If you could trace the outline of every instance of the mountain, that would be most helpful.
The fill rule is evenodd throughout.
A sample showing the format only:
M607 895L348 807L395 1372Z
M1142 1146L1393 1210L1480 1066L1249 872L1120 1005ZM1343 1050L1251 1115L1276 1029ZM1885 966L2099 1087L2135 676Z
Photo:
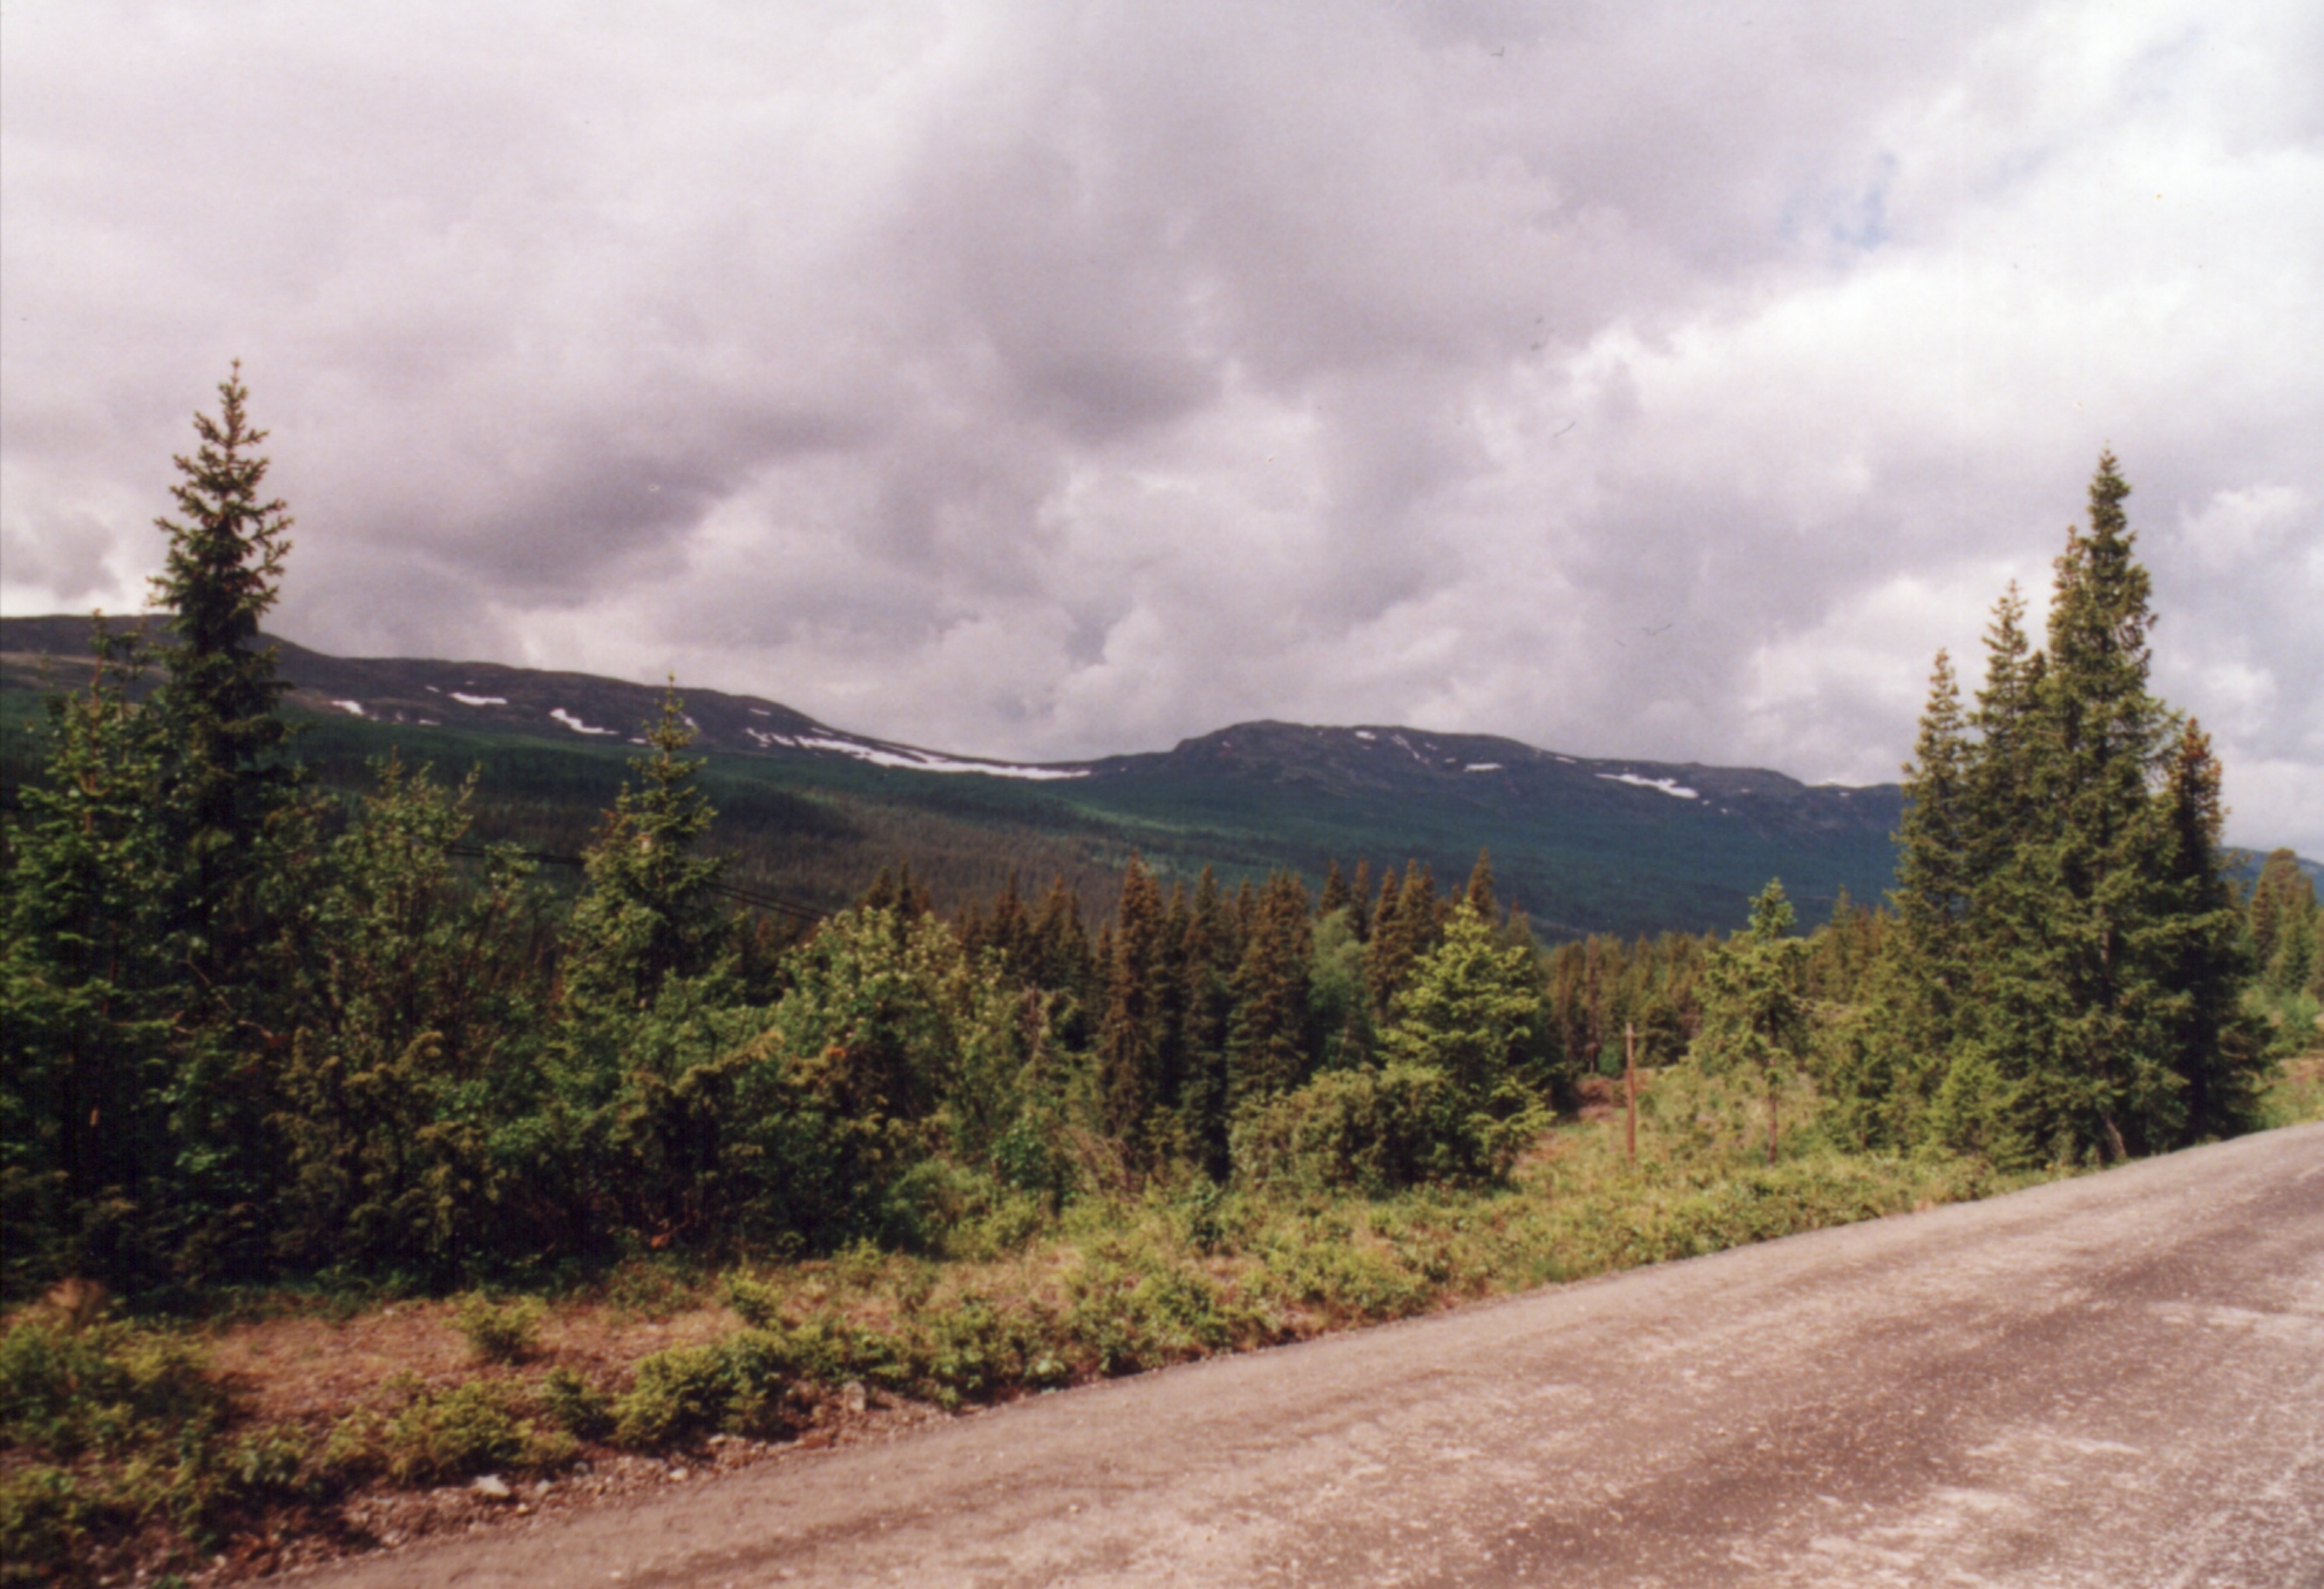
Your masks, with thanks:
M990 893L1013 870L1032 888L1064 874L1102 910L1126 856L1140 852L1167 878L1214 864L1231 880L1286 864L1319 879L1328 863L1428 864L1444 886L1459 886L1480 849L1489 850L1501 895L1526 910L1545 936L1735 927L1766 879L1781 876L1807 921L1820 920L1840 892L1877 901L1890 884L1899 788L1810 786L1773 771L1572 757L1499 737L1434 733L1387 725L1329 728L1270 722L1240 724L1159 751L1052 764L1010 762L928 750L848 732L770 700L687 688L680 691L721 811L720 839L754 885L833 905L860 891L880 866L902 858L951 901ZM327 784L360 786L365 761L393 746L409 760L482 768L479 828L567 853L580 846L618 784L632 738L657 710L662 688L582 674L436 660L337 658L276 639L292 708L311 722L300 750ZM7 693L9 778L26 775L32 693L78 684L88 652L87 618L0 618L0 685Z

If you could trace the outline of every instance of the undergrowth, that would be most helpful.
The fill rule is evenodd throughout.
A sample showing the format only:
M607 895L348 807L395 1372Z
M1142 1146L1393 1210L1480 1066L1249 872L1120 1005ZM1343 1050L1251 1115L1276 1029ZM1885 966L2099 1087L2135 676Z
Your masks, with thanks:
M467 1298L440 1311L481 1363L467 1380L432 1386L405 1374L325 1420L263 1427L208 1368L202 1339L182 1325L71 1320L42 1307L21 1311L0 1335L0 1554L8 1583L74 1582L132 1554L149 1566L183 1562L240 1532L318 1525L334 1500L361 1486L459 1484L484 1474L552 1474L593 1449L669 1452L719 1433L779 1437L888 1397L958 1408L1428 1311L1459 1302L2007 1189L2039 1176L2001 1176L1966 1159L1850 1155L1802 1128L1767 1166L1749 1102L1714 1083L1674 1077L1655 1090L1637 1165L1625 1162L1618 1132L1592 1123L1557 1130L1495 1190L1424 1188L1382 1197L1215 1185L1198 1178L1051 1209L999 1190L916 1254L857 1245L827 1259L703 1271L652 1256L556 1305L650 1317L721 1308L725 1329L598 1375L541 1360L545 1300Z

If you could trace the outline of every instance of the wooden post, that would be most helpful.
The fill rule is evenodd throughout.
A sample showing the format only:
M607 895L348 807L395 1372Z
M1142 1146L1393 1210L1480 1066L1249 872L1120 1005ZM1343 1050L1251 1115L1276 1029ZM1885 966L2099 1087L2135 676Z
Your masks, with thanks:
M1629 1163L1635 1167L1637 1144L1637 1087L1635 1025L1626 1022L1625 1034L1626 1050L1627 1151Z

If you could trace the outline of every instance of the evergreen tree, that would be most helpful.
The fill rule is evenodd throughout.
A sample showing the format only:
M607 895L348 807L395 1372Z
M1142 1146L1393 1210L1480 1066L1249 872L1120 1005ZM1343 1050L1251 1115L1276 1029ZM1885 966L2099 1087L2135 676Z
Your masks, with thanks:
M1396 1005L1394 1024L1385 1033L1382 1043L1391 1059L1436 1069L1450 1077L1468 1109L1484 1109L1524 1068L1525 1051L1537 1022L1542 997L1528 951L1496 946L1489 919L1465 897L1453 910L1441 941L1418 961Z
M1185 982L1181 1001L1181 1108L1196 1157L1214 1180L1223 1180L1229 1170L1229 1082L1226 1058L1234 1003L1233 975L1240 960L1229 904L1220 892L1212 868L1204 868L1190 906L1180 957Z
M1107 976L1108 1001L1098 1039L1099 1086L1102 1123L1107 1134L1123 1142L1136 1160L1145 1158L1145 1137L1154 1111L1166 1104L1160 1077L1163 1041L1165 945L1167 923L1163 897L1143 863L1134 855L1126 866Z
M2028 1097L2040 1132L2123 1155L2174 1141L2183 1116L2162 1018L2163 947L2156 936L2170 906L2155 861L2163 837L2150 783L2174 726L2163 705L2147 691L2150 577L2134 557L2135 539L2122 505L2129 491L2107 453L2090 486L2089 526L2072 532L2058 563L2040 706L2041 749L2034 763L2031 794L2047 823L2042 844L2028 848L2041 868L2043 920L2055 993L2054 1043Z
M1347 881L1342 873L1336 858L1328 863L1327 875L1317 902L1315 914L1320 919L1351 906L1351 896Z
M2252 966L2234 892L2226 872L2219 767L2199 725L2190 718L2173 745L2160 800L2167 842L2164 868L2166 915L2156 935L2167 1049L2163 1062L2183 1086L2181 1139L2190 1141L2234 1134L2257 1124L2264 1039L2242 1005Z
M665 693L657 720L646 728L648 753L631 759L631 776L584 857L587 888L574 911L567 938L566 993L577 1011L646 1009L668 980L701 977L717 966L733 939L733 921L715 893L726 862L696 853L716 814L697 782L704 762L683 754L695 737L674 690Z
M313 827L299 800L300 770L281 753L288 735L273 649L257 650L261 622L277 601L290 523L283 503L262 494L270 461L256 451L267 435L251 425L237 363L219 387L219 414L193 416L199 446L172 460L181 478L171 490L180 516L154 522L170 540L162 572L152 581L152 602L169 614L172 641L160 651L163 679L148 703L161 758L154 813L163 830L164 864L155 877L187 968L185 996L173 1016L171 1112L179 1176L179 1272L203 1280L231 1272L254 1279L265 1264L266 1218L276 1178L266 1126L290 1042L281 933L304 889Z
M1477 861L1470 877L1464 895L1465 902L1482 919L1489 924L1498 918L1499 909L1494 893L1494 879L1488 850L1480 848Z
M1234 981L1235 1008L1228 1060L1230 1111L1236 1112L1297 1086L1306 1073L1311 1045L1307 980L1313 948L1306 896L1295 873L1277 872L1271 877L1260 898Z
M1803 1065L1808 1054L1808 1014L1801 985L1806 944L1790 934L1795 918L1779 882L1771 882L1753 901L1748 928L1721 946L1711 956L1705 990L1702 1027L1695 1049L1709 1064L1744 1066L1758 1071L1767 1099L1767 1160L1774 1165L1778 1152L1778 1104L1783 1080Z
M176 1016L185 1004L183 931L157 881L171 872L164 827L155 818L162 756L150 721L132 699L143 661L134 638L106 635L100 624L94 676L85 694L51 698L42 740L44 775L23 786L23 819L7 823L5 892L0 901L0 1219L7 1230L4 1269L9 1292L23 1295L64 1275L97 1278L125 1290L168 1272L177 1202L171 1110Z
M2281 847L2265 857L2250 897L2248 913L2254 960L2268 990L2281 997L2299 992L2305 984L2316 951L2316 902L2311 881L2299 866L2295 853Z
M1969 750L1950 658L1939 651L1912 762L1904 768L1905 807L1896 835L1895 932L1888 936L1877 971L1867 965L1871 1006L1844 1040L1834 1088L1846 1125L1858 1141L1895 1148L1917 1137L1924 1107L1962 1039L1962 1006L1969 983L1969 921L1973 884L1968 845Z
M160 652L165 676L151 704L161 725L163 756L159 805L168 825L176 903L199 984L221 997L249 990L245 963L267 930L260 886L275 863L270 850L297 782L296 769L279 754L289 730L278 708L288 685L277 677L275 651L256 649L262 620L277 602L290 522L283 502L261 495L270 460L255 452L268 434L250 425L238 361L219 386L220 413L193 417L199 446L172 461L183 478L171 489L181 519L156 519L170 542L162 573L152 579L153 604L170 614L175 640ZM220 1010L213 1019L247 1018L246 1011Z

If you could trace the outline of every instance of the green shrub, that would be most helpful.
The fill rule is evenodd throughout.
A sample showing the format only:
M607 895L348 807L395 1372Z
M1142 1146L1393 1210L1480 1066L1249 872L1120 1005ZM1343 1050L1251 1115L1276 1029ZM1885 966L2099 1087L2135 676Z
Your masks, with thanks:
M530 1410L521 1388L505 1381L471 1381L441 1393L420 1391L386 1424L383 1445L387 1475L398 1484L443 1483L486 1472L504 1470L538 1471L561 1466L574 1455L574 1441L562 1431L541 1431L526 1413Z
M756 1280L739 1270L720 1277L720 1297L749 1327L761 1330L781 1328L782 1321L781 1308L782 1294L779 1289Z
M640 1362L632 1387L611 1404L612 1438L615 1444L633 1447L656 1447L713 1430L761 1434L779 1432L786 1423L784 1405L791 1381L791 1360L785 1339L770 1331L747 1330L731 1338L702 1345L669 1348Z
M1351 1189L1376 1195L1428 1181L1459 1182L1491 1178L1505 1173L1514 1151L1546 1124L1536 1110L1526 1111L1513 1089L1508 1120L1470 1109L1447 1073L1424 1066L1396 1062L1382 1068L1327 1072L1246 1116L1235 1127L1232 1157L1251 1182L1320 1191Z
M0 1335L0 1447L27 1447L66 1460L88 1450L124 1451L191 1426L207 1427L223 1420L231 1405L227 1392L208 1376L203 1354L178 1334L106 1323L76 1331L34 1315L10 1326Z
M65 1583L80 1556L82 1544L97 1520L97 1507L71 1474L52 1465L36 1465L7 1473L0 1481L0 1585Z
M1236 1308L1211 1276L1163 1252L1124 1243L1090 1252L1066 1283L1070 1304L1062 1324L1069 1337L1102 1374L1128 1373L1220 1352L1258 1322L1246 1311Z
M611 1397L571 1369L560 1367L551 1369L540 1384L540 1397L547 1412L566 1430L584 1440L604 1439L613 1428Z
M464 1297L456 1307L453 1324L482 1362L512 1365L527 1360L537 1350L540 1328L548 1309L539 1298L523 1298L498 1304L479 1291Z

